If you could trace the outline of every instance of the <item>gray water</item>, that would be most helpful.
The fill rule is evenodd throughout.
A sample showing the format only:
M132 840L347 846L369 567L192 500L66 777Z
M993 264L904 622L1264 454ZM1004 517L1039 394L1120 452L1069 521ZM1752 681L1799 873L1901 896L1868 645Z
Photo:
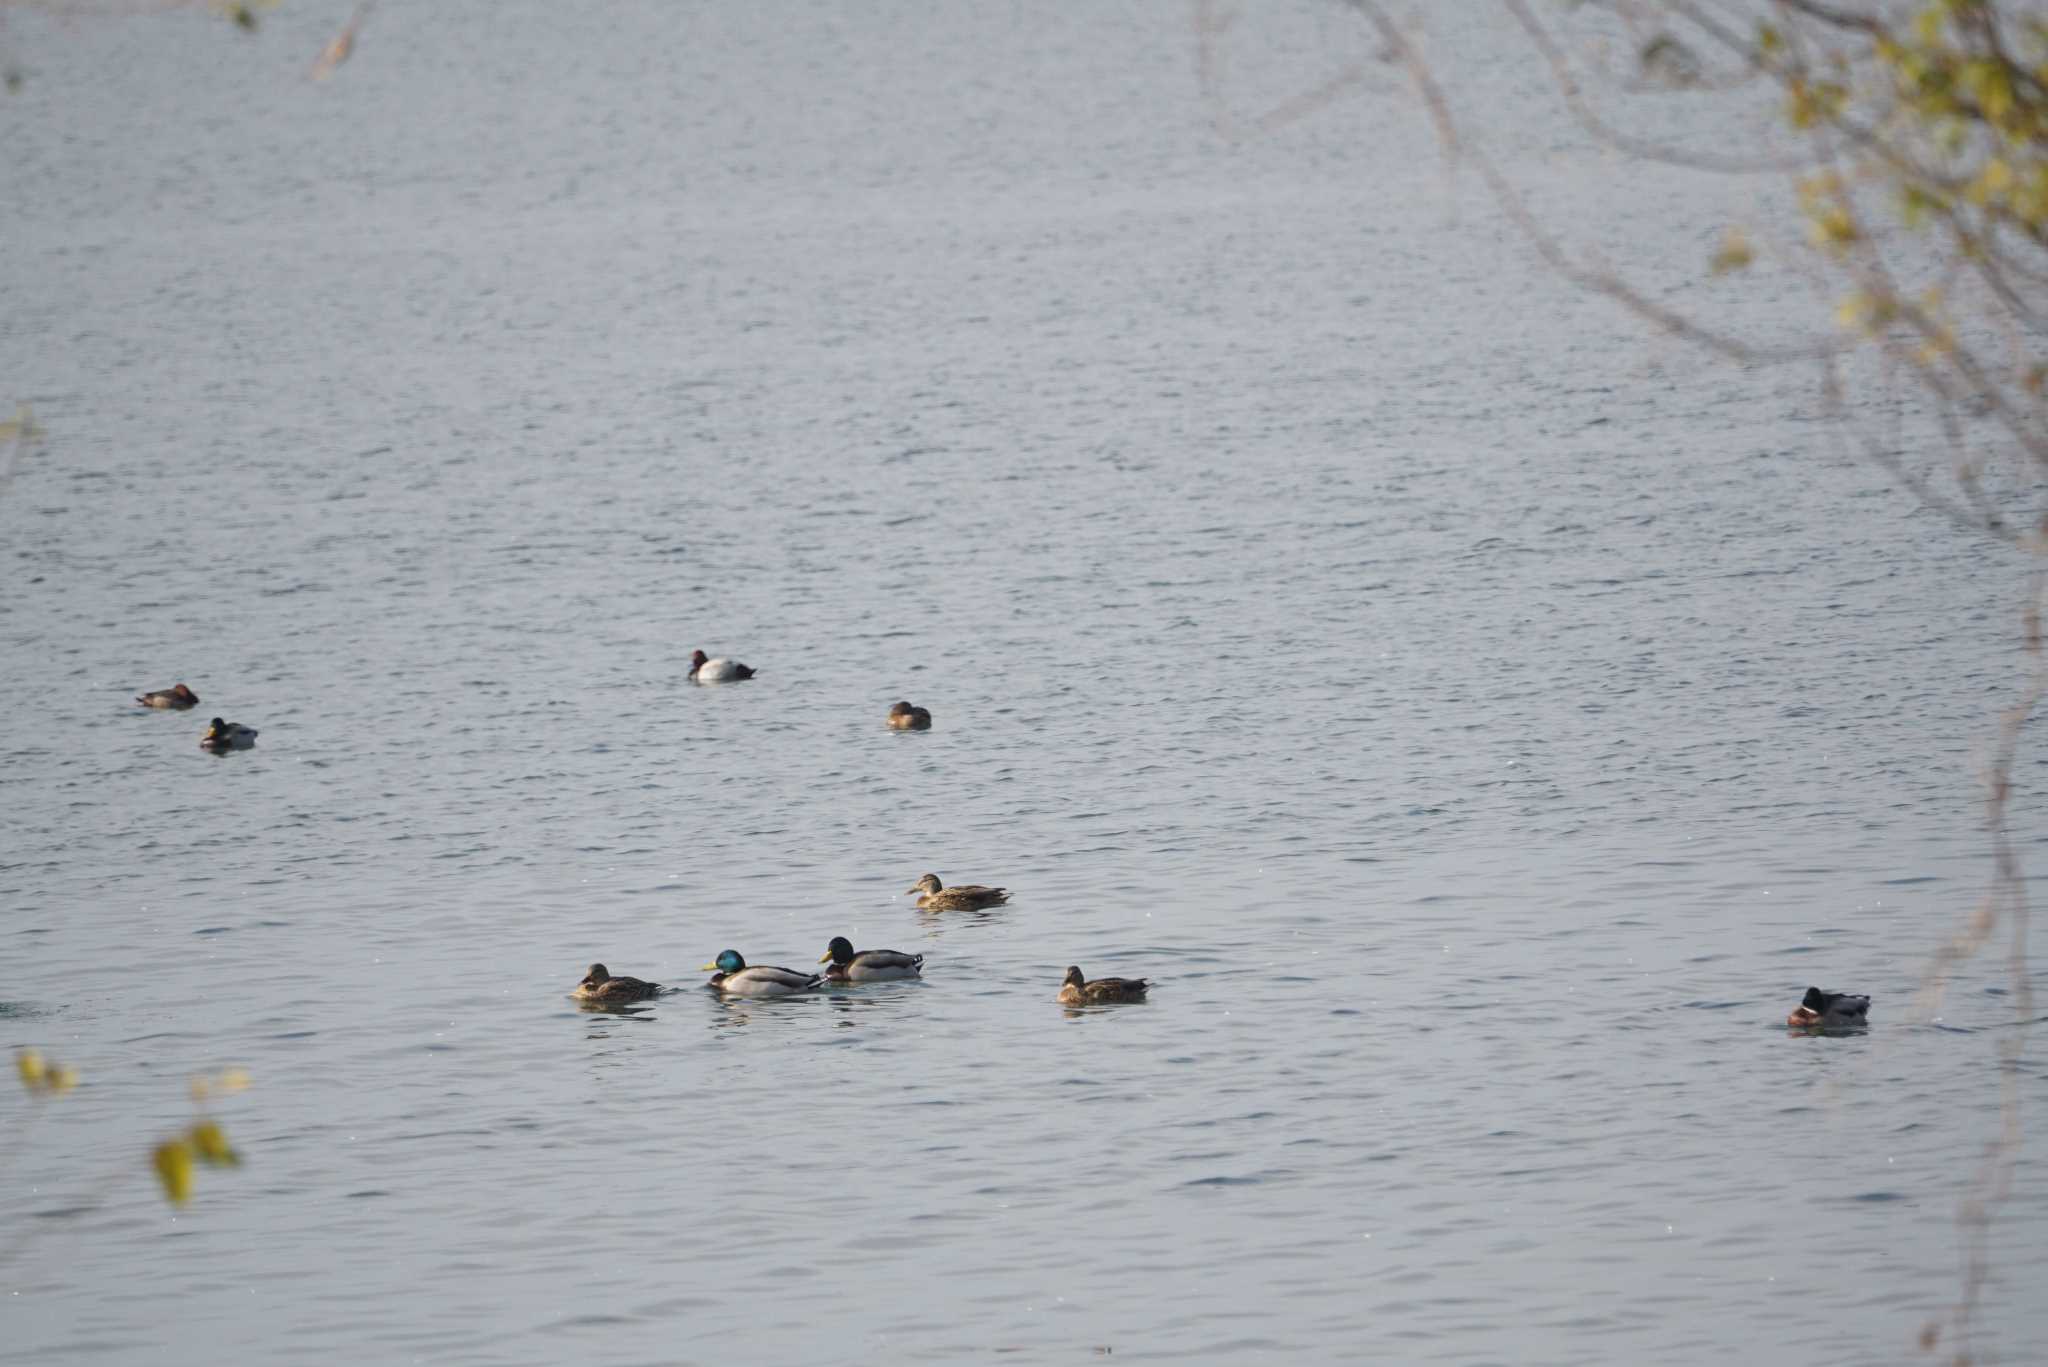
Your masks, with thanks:
M0 752L0 978L7 1038L77 1064L85 1085L40 1113L6 1102L6 1362L1089 1362L1905 1362L1962 1289L1955 1208L1997 1119L1995 1049L2011 1018L1997 959L1967 964L1930 1020L1907 1009L1936 944L1974 905L1990 872L1979 799L1984 748L2019 682L2017 564L1924 508L1835 440L1805 375L1707 364L1552 277L1443 161L1391 68L1307 116L1226 138L1372 47L1337 6L1253 7L1205 96L1189 10L1170 5L580 5L464 2L379 9L337 80L304 79L348 5L290 5L251 40L200 16L66 22L10 12L5 35L29 80L6 104L0 407L27 399L51 435L0 491L0 642L16 707ZM1431 35L1545 210L1700 305L1724 188L1616 165L1574 140L1512 39L1475 7L1444 7ZM1995 1224L1979 1350L2028 1362L2048 1333L2040 1169L2025 1158ZM836 936L927 955L926 979L775 1004L719 1002L697 970L721 949L804 967ZM146 1171L148 1147L188 1118L187 1075L235 1064L255 1085L217 1110L247 1160L172 1212ZM1782 1017L1809 982L1875 996L1868 1035L1790 1037ZM583 1014L566 995L591 959L680 988L631 1015ZM1052 1000L1065 965L1154 980L1148 1005L1068 1014ZM902 892L924 871L1013 889L993 914L923 914ZM260 727L256 750L217 760L196 747L208 715ZM741 686L687 684L696 646L758 668ZM1795 323L1812 303L1749 295L1745 327ZM186 680L198 712L145 713L129 696ZM883 728L899 696L934 711L927 735ZM2026 1121L2048 1121L2034 1055L2025 1059ZM2031 757L2013 819L2035 844Z

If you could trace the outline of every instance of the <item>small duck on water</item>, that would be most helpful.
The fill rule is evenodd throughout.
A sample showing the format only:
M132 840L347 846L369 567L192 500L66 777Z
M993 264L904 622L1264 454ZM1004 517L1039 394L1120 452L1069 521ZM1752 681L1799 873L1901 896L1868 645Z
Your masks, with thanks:
M1103 978L1087 981L1078 967L1070 966L1066 970L1058 999L1061 1003L1072 1006L1141 1001L1145 999L1149 983L1144 979Z
M1866 995L1829 992L1809 986L1800 1005L1791 1012L1787 1019L1787 1026L1824 1029L1857 1027L1867 1025L1870 998Z
M914 955L886 949L855 952L850 941L843 937L834 937L830 942L826 953L818 962L830 964L823 974L827 980L838 982L878 981L920 977L923 954Z
M256 729L214 717L199 743L202 749L217 753L253 747L258 733Z
M695 649L688 678L701 683L744 680L754 677L754 669L736 661L723 658L709 658L702 649Z
M737 951L729 949L722 952L714 962L704 965L704 969L713 973L706 986L727 995L751 997L782 997L815 990L824 982L822 975L810 974L775 966L749 966Z
M931 910L974 909L1007 903L1008 897L1006 888L977 885L961 885L947 888L935 873L927 873L905 894L920 893L916 905Z
M906 701L899 701L892 708L887 718L887 725L893 729L916 730L925 730L931 728L931 714L926 708L914 706Z
M171 688L150 691L136 696L135 701L142 706L155 709L188 709L196 705L201 699L184 683L180 682Z
M603 963L593 963L572 994L580 1000L606 1002L630 1002L652 997L660 993L660 984L626 976L612 976Z

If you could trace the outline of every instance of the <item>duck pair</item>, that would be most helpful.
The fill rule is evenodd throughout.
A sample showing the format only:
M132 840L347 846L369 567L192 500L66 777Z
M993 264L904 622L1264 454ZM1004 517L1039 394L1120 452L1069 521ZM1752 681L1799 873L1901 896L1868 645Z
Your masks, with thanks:
M887 949L856 952L846 937L834 937L819 962L829 965L823 973L809 973L776 966L748 965L739 951L728 949L703 968L713 973L706 986L725 995L749 997L781 997L812 991L828 982L860 982L908 979L920 976L923 957Z
M200 749L221 754L231 750L252 748L258 733L256 729L214 717L200 740ZM149 691L136 696L135 701L144 707L162 710L187 710L197 705L200 697L186 684L181 682L170 688Z

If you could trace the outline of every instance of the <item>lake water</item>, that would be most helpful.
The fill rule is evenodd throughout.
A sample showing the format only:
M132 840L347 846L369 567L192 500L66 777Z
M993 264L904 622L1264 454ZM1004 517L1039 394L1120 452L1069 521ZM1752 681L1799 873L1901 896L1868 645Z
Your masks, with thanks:
M6 1036L79 1065L85 1085L38 1115L6 1102L5 1362L1320 1362L1908 1362L1962 1287L1955 1208L1998 1117L1996 1047L2012 1017L1997 956L1966 965L1931 1021L1907 1003L1989 876L1979 772L1998 711L2019 689L2020 569L1842 448L1804 374L1708 364L1552 277L1459 177L1354 20L1336 6L1253 7L1224 37L1206 96L1191 10L1172 5L461 4L380 8L335 81L304 79L347 4L288 5L251 38L199 15L68 22L12 11L0 376L50 433L0 491L0 643L17 706L0 765L0 991ZM1613 162L1573 138L1518 42L1477 6L1430 15L1431 41L1551 221L1629 258L1674 298L1762 329L1803 323L1812 302L1703 282L1728 189ZM2048 1207L2035 1163L1994 1222L1979 1351L2021 1363L2048 1341ZM804 967L837 936L927 955L926 980L775 1003L722 1003L698 987L718 950ZM231 1064L255 1081L218 1111L247 1162L167 1209L145 1155L189 1115L187 1075ZM1790 1037L1782 1017L1810 982L1874 995L1868 1035ZM580 1013L566 995L591 960L682 988L628 1016ZM1064 966L1154 980L1146 1005L1070 1015L1053 1001ZM989 915L920 913L903 891L924 871L1013 890ZM1366 86L1252 136L1222 137L1363 58ZM208 715L260 727L256 750L217 760L196 747ZM736 687L685 682L697 646L760 670ZM186 680L198 712L145 713L130 695ZM2022 1063L2027 1124L2048 1122L2038 1054ZM929 734L883 728L898 697L933 710ZM2038 843L2030 756L2012 818Z

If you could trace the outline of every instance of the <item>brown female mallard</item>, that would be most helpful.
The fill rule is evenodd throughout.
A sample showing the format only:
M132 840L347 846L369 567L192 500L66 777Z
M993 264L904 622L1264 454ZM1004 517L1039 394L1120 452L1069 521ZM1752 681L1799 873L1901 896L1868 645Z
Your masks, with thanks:
M573 995L580 1000L607 1002L631 1002L655 996L660 990L660 984L626 976L612 976L602 962L590 965L588 972L575 989Z
M180 682L171 688L151 691L138 695L135 700L142 706L158 709L176 709L181 710L193 707L201 700L186 684Z
M1065 973L1058 999L1061 1003L1074 1006L1143 1001L1149 985L1145 979L1102 978L1091 981L1085 979L1079 967L1070 966Z
M977 885L964 885L946 887L935 873L926 873L908 893L919 893L917 906L930 910L973 909L1004 904L1008 899L1006 888Z

